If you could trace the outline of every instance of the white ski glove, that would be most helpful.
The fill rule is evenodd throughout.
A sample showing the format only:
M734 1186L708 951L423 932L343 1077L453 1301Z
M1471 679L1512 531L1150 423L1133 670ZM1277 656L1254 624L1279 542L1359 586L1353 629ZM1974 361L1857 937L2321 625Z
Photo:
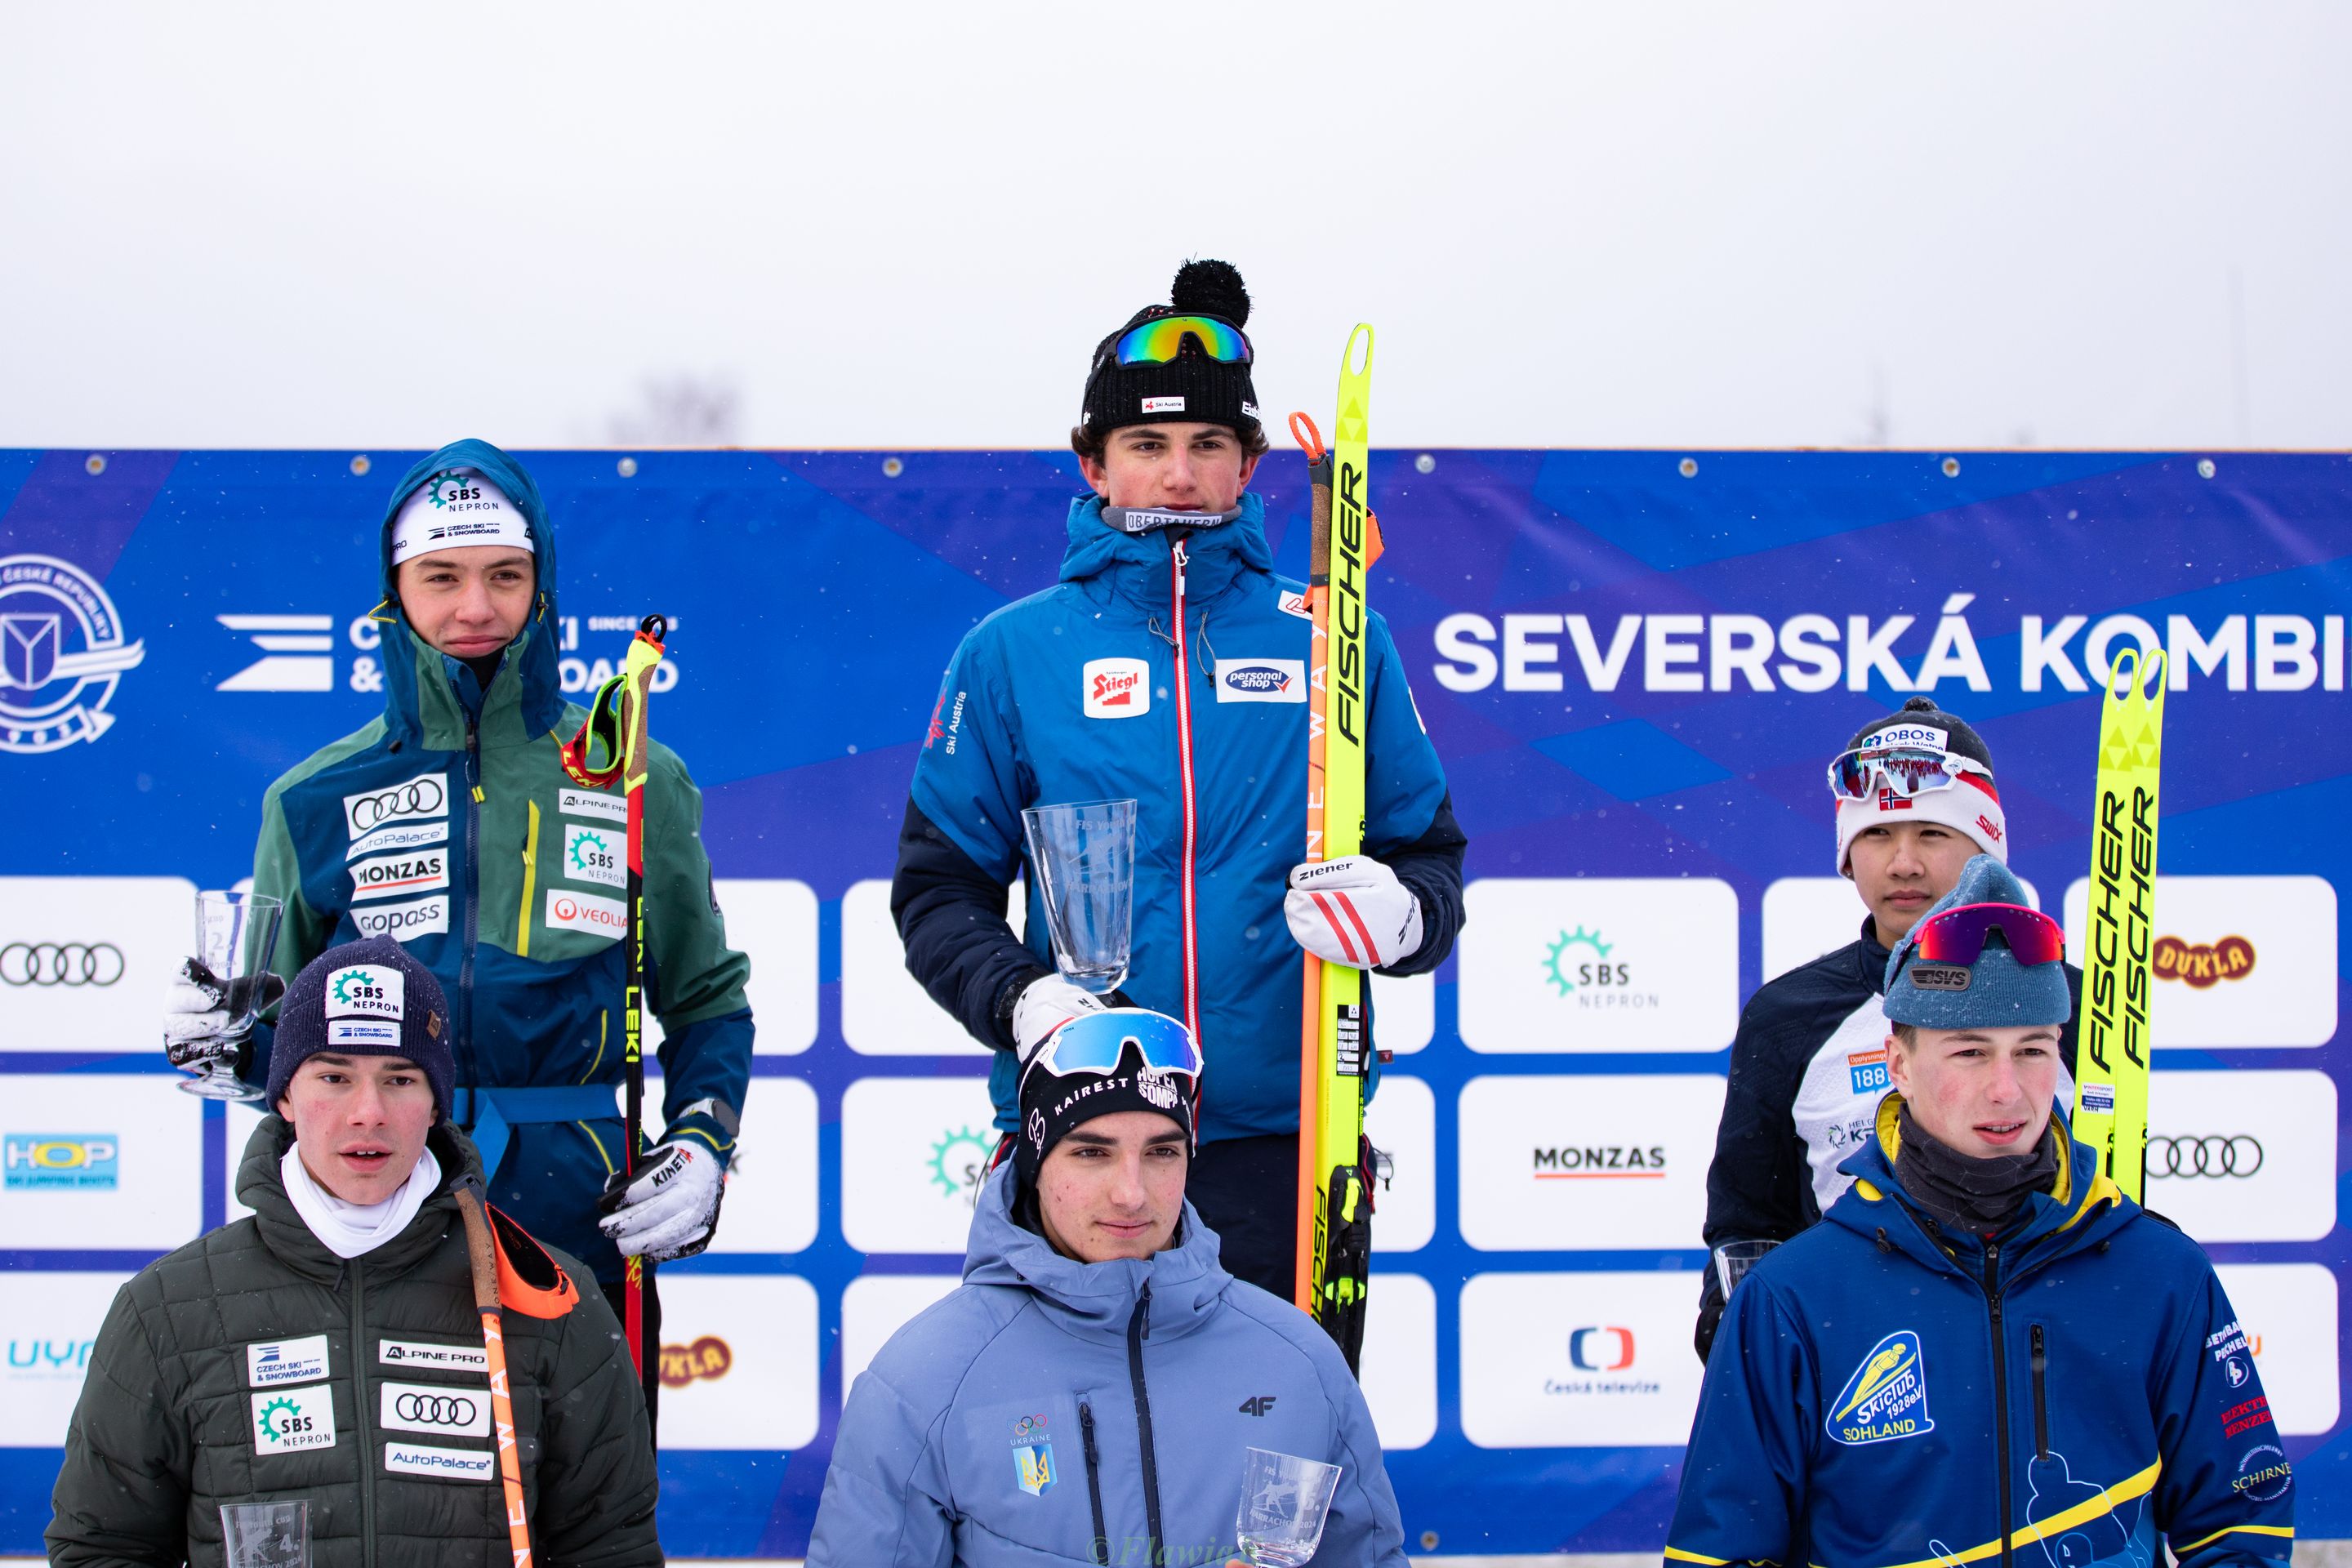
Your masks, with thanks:
M1015 1000L1012 1020L1018 1059L1025 1065L1038 1046L1061 1025L1086 1014L1108 1010L1108 1005L1101 997L1086 991L1057 973L1034 980L1024 988Z
M653 1146L631 1180L617 1173L608 1179L599 1209L605 1216L597 1223L601 1232L614 1242L624 1257L642 1257L659 1264L699 1254L711 1239L723 1194L724 1176L715 1152L688 1142L664 1142Z
M250 1029L231 1033L228 988L196 958L186 959L170 983L163 1004L163 1035L165 1054L171 1064L202 1074L219 1063L234 1064L249 1045ZM271 973L261 979L261 1007L266 1007L283 994L283 980Z
M1303 948L1326 961L1362 969L1386 968L1418 951L1423 941L1423 918L1419 900L1387 866L1369 857L1359 855L1296 866L1290 874L1284 911L1292 934Z

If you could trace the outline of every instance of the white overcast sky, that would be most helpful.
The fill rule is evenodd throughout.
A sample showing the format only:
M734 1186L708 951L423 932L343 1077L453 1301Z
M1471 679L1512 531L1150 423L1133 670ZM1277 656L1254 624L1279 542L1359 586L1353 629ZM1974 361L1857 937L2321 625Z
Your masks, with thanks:
M464 432L520 447L603 443L656 379L734 390L734 437L750 446L1056 446L1075 416L1090 347L1195 254L1233 259L1252 285L1262 401L1323 411L1349 323L1379 327L1375 444L1447 446L2351 446L2352 8L2338 5L84 5L0 3L0 446L425 447Z

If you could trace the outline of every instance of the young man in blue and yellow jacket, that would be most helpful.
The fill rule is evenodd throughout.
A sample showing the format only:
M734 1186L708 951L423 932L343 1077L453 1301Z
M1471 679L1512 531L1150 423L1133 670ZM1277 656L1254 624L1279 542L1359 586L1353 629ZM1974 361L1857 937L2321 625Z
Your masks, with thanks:
M1820 1224L1768 1255L1734 1289L1710 1357L1665 1557L1685 1563L1779 1563L1832 1568L2024 1563L2038 1568L2153 1568L2163 1544L2185 1568L2286 1563L2293 1546L2293 1476L2244 1333L2202 1249L2116 1189L2055 1105L2059 1031L2071 1011L2056 923L2024 906L2021 885L1991 857L1979 857L1890 954L1886 998L1894 1089L1881 1103L1875 1137L1843 1163L1854 1183Z
M1225 1268L1286 1299L1295 1262L1302 951L1393 976L1428 973L1446 958L1461 922L1464 839L1387 625L1374 613L1365 633L1369 710L1364 853L1303 866L1310 623L1298 584L1275 575L1261 499L1245 489L1266 446L1250 376L1249 299L1234 268L1195 260L1178 273L1169 304L1146 307L1098 344L1072 443L1091 492L1070 504L1059 583L990 616L966 636L951 659L910 789L891 900L910 971L973 1037L1000 1052L991 1082L1002 1133L1014 1129L1014 1060L1063 1022L1103 1003L1055 973L1037 876L1029 875L1025 945L1005 921L1007 891L1024 862L1023 809L1127 796L1136 800L1132 955L1122 997L1183 1019L1206 1053L1200 1140L1187 1195L1223 1238Z
M413 467L392 493L381 531L383 716L289 771L265 795L254 888L286 903L273 969L288 978L325 948L369 935L391 936L436 973L452 1003L457 1086L453 1116L478 1146L493 1201L535 1234L588 1264L616 1305L625 1254L663 1261L699 1252L712 1235L749 1073L754 1024L743 993L749 962L729 947L699 832L700 795L676 753L656 742L647 779L645 860L650 1007L662 1023L664 1138L627 1181L615 1089L623 1076L625 803L619 784L590 788L567 774L560 752L585 716L562 698L558 673L555 537L535 484L519 463L484 441L459 440ZM227 1033L219 991L184 977L166 1003L166 1052L184 1068L237 1060L249 1079L267 1075L269 1031L252 1043ZM658 1332L657 1303L648 1291L648 1340Z

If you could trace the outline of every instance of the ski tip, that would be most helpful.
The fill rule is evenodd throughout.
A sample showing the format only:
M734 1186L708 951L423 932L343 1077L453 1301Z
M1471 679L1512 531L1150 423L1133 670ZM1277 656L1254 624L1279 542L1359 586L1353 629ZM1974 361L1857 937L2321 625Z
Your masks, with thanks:
M1344 376L1358 377L1368 375L1371 367L1374 334L1370 323L1359 322L1352 331L1343 353L1342 373ZM1360 363L1359 363L1359 343L1360 343Z

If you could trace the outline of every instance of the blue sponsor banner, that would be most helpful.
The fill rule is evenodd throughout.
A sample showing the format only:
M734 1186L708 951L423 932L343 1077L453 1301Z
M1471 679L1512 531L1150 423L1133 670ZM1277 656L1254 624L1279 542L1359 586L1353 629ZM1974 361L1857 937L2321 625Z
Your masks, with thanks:
M1997 758L2010 860L2054 912L2086 872L2100 668L2136 642L2170 655L2161 855L2159 945L2149 1201L2206 1242L2231 1290L2272 1399L2306 1537L2352 1536L2352 1462L2341 1447L2336 1286L2352 1258L2337 1213L2343 952L2336 892L2352 874L2344 618L2352 611L2352 462L2335 455L1444 452L1377 452L1371 484L1389 548L1371 578L1470 837L1471 923L1428 998L1427 1042L1390 1068L1431 1107L1421 1142L1398 1151L1391 1234L1425 1223L1428 1239L1377 1257L1394 1324L1429 1302L1375 1397L1412 1546L1444 1552L1656 1551L1672 1508L1691 1392L1700 1197L1738 1003L1772 973L1851 936L1863 910L1836 880L1824 766L1850 734L1924 691L1973 723ZM814 1290L814 1436L791 1452L665 1426L663 1542L680 1556L802 1553L841 1405L850 1286L953 1272L951 1256L857 1251L845 1235L845 1100L857 1083L976 1077L980 1057L859 1054L844 1036L845 994L858 988L852 889L889 875L908 784L955 642L983 616L1054 581L1077 471L1066 453L526 453L562 537L562 672L576 697L613 672L639 616L659 610L674 623L654 721L705 791L704 836L720 879L791 879L814 890L813 1041L755 1069L805 1083L817 1103L815 1239L793 1251L705 1255L666 1281L793 1276ZM215 888L248 875L262 793L277 774L380 710L375 538L389 484L415 455L298 453L0 452L0 784L8 810L0 878L177 878ZM64 1018L68 994L160 990L161 975L120 974L127 937L14 921L0 939L1 1017ZM7 1202L95 1201L139 1150L47 1103L6 1125ZM44 1027L0 1037L0 1074L140 1073L161 1064ZM0 1551L37 1552L58 1451L0 1448ZM1304 575L1307 491L1296 455L1275 454L1259 473L1279 571ZM762 1363L737 1329L678 1345L678 1410ZM0 1241L0 1289L29 1272L122 1269L142 1258L94 1233L84 1253ZM1281 700L1304 671L1256 658L1230 672L1235 700ZM229 1122L205 1115L205 1213L226 1218ZM1865 1041L1833 1068L1857 1095L1886 1087L1885 1058Z

